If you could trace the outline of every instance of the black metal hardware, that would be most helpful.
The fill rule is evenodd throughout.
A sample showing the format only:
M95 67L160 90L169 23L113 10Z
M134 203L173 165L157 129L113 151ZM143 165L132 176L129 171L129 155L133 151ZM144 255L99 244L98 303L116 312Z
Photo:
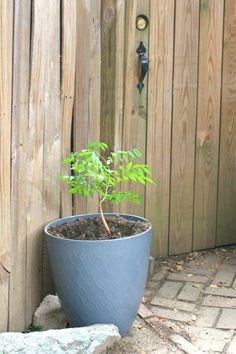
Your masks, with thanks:
M137 85L137 87L139 91L140 95L144 86L143 81L147 73L148 69L148 59L145 55L146 51L146 49L142 41L141 41L139 45L139 46L136 51L139 56L140 64L140 72L139 81Z

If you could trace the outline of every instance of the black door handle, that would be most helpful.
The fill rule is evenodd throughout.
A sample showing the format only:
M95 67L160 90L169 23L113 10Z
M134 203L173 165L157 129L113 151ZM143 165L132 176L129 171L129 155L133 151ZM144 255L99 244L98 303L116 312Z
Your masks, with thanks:
M139 45L139 46L136 51L139 56L140 64L140 72L139 81L137 85L137 87L139 91L140 95L144 86L143 81L147 73L148 69L148 59L145 55L146 51L146 49L142 41L141 41Z

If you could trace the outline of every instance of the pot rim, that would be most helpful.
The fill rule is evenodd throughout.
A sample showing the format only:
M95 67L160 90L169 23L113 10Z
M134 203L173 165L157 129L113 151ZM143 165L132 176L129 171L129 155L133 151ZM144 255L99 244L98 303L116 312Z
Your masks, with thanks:
M147 219L143 217L136 215L121 213L104 213L105 216L117 216L126 217L124 216L133 217L139 219L148 223L149 223L149 225L148 229L140 233L133 235L125 237L123 237L115 239L93 240L78 240L63 238L57 237L59 236L51 235L48 231L48 229L53 225L51 224L55 224L60 221L69 219L89 216L90 218L99 216L101 214L97 213L85 213L87 214L83 214L73 215L53 220L47 224L44 228L44 233L45 233L47 237L51 237L55 239L57 239L61 241L72 242L93 243L91 244L97 243L101 243L106 242L104 243L113 242L117 242L135 238L140 236L152 230L152 226L151 222Z

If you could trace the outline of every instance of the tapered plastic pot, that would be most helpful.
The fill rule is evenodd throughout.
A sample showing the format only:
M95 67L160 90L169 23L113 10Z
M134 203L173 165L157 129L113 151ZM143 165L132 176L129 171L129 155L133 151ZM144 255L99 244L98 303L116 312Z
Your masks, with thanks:
M119 328L119 332L123 336L127 334L135 318L144 292L147 275L151 241L151 225L146 231L136 235L118 239L108 240L96 240L92 241L63 239L49 234L50 227L65 223L71 223L78 219L94 218L99 214L85 214L56 220L48 224L45 229L50 260L54 279L58 295L71 327L92 325L99 323L114 324ZM123 214L118 214L128 220L137 221L145 221L147 220L137 216ZM104 214L107 216L113 216L117 214Z

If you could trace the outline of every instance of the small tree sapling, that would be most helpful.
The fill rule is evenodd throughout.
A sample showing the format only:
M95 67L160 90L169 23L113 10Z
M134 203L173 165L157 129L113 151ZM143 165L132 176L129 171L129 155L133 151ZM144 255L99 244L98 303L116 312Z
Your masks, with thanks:
M98 204L99 210L103 224L109 237L111 233L103 213L103 205L104 201L118 204L122 201L129 201L138 204L141 202L140 195L136 193L118 190L117 187L121 182L128 182L139 183L144 185L148 182L153 183L150 170L146 164L135 163L136 159L141 158L141 153L138 149L134 148L128 151L118 151L109 153L108 144L101 142L87 144L84 150L71 153L62 163L70 165L71 175L60 176L60 179L70 186L69 193L81 196L92 197L95 191L98 195Z

